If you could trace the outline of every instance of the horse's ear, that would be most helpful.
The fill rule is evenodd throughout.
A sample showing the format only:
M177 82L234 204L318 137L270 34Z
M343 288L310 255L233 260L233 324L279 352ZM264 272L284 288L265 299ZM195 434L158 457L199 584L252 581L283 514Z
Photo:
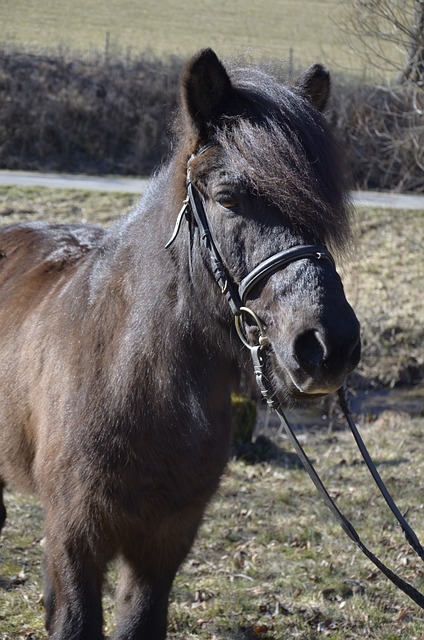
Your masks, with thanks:
M182 103L187 115L201 138L206 138L209 131L224 113L224 107L232 92L231 82L225 68L212 49L204 49L197 54L186 64L181 77L180 88Z
M323 111L327 103L330 93L330 75L327 69L320 64L314 64L307 69L298 79L295 84L297 92L310 101L319 111Z

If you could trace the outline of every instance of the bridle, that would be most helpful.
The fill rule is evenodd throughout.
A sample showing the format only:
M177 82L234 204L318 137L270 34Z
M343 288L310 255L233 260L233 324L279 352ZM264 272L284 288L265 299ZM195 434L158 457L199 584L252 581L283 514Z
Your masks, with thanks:
M328 260L335 267L334 260L326 247L319 245L303 245L290 248L279 252L260 263L236 286L228 273L219 251L207 218L202 195L191 180L190 165L193 159L201 155L213 146L217 146L216 142L211 142L200 149L197 153L192 155L188 161L186 178L187 194L180 211L171 237L166 245L167 249L173 244L179 232L184 218L189 222L192 215L192 221L198 229L201 241L209 253L210 263L215 280L226 298L231 310L236 317L242 315L247 296L257 284L279 270L296 261L305 259Z
M253 288L276 272L299 260L328 260L335 269L335 262L326 247L319 245L300 245L279 252L268 258L255 267L237 286L227 270L208 222L203 197L191 180L190 169L190 162L213 146L217 146L217 142L211 142L203 147L188 159L186 180L187 194L177 218L173 233L165 248L170 247L177 237L184 219L197 227L201 241L209 255L211 269L215 280L226 299L234 316L236 329L243 344L250 350L256 380L262 395L271 409L276 412L287 435L310 477L325 503L348 536L361 550L391 581L424 610L424 595L383 564L365 545L351 523L343 514L332 499L295 434L285 415L275 391L272 387L269 365L266 355L270 345L263 323L253 310L246 306L246 299ZM338 390L338 401L359 449L375 482L387 504L398 521L407 541L420 558L424 561L424 550L415 533L399 510L383 482L359 433L350 410L346 386ZM258 331L257 345L252 345L247 338L245 323L246 316Z

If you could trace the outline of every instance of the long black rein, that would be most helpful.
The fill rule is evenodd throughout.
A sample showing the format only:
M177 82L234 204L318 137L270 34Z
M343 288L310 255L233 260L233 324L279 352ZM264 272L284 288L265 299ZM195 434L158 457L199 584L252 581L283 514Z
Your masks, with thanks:
M272 393L269 377L265 375L265 362L263 348L259 346L251 348L252 357L256 378L262 394L266 398L269 405L277 414L285 431L301 462L325 503L346 534L375 565L401 590L424 610L424 597L422 593L391 570L374 554L365 545L351 522L345 517L329 494L308 456L299 441L293 429L289 423L278 401ZM349 408L345 389L341 388L338 392L339 402L345 416L368 468L387 503L401 526L408 542L417 554L423 559L423 549L416 535L398 509L377 471L373 462L360 436L352 418Z
M190 179L190 166L191 157L188 163L187 178L187 196L179 213L172 236L166 246L167 248L175 241L184 218L197 227L202 241L209 253L213 275L223 294L226 298L235 317L236 327L239 336L244 345L250 350L256 379L262 395L272 409L276 412L289 439L304 467L325 503L348 536L375 565L401 590L424 610L424 595L386 566L365 546L355 528L339 509L329 494L289 423L271 384L271 376L267 370L266 352L270 344L260 320L252 310L245 306L245 301L249 292L257 283L290 264L301 259L329 260L335 269L334 259L325 247L317 245L306 245L294 247L277 253L260 264L247 275L237 287L228 274L209 226L202 196ZM401 526L407 541L420 558L424 560L424 550L416 535L399 510L384 484L358 431L350 411L346 388L341 388L338 392L339 403L359 449L375 482L389 507ZM246 338L243 317L248 315L259 331L258 345L252 346ZM200 149L196 155L202 154L215 143L211 143Z

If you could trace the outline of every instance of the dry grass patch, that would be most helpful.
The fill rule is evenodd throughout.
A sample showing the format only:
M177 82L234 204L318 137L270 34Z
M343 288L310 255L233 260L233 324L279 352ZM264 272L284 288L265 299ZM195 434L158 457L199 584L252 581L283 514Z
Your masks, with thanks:
M287 458L287 442L281 438L278 445L284 455L253 466L237 460L231 461L219 494L211 504L197 540L174 585L169 621L170 638L193 640L236 640L301 638L307 640L329 637L337 639L422 640L423 614L387 581L360 552L332 520L305 472ZM419 588L424 589L424 578L421 561L416 559L370 480L351 437L344 429L330 432L321 430L305 433L304 443L337 503L352 521L365 541L386 563ZM2 640L43 639L40 567L42 551L40 544L42 533L40 512L35 502L9 493L7 502L10 516L0 545L2 586L0 590L0 614L3 632ZM421 481L424 471L424 419L395 412L385 412L376 421L365 424L362 431L384 477L403 511L409 508L408 518L422 539L424 532L424 509ZM107 632L113 630L112 611L113 579L106 596Z
M366 377L372 379L379 385L410 384L424 379L424 211L377 209L358 209L359 235L354 260L345 271L344 278L347 294L361 321L362 327L363 353L362 363L359 369Z
M140 197L134 194L85 191L80 191L72 189L24 188L10 186L12 187L0 187L0 224L11 224L39 220L47 220L60 223L91 223L107 225L129 212Z

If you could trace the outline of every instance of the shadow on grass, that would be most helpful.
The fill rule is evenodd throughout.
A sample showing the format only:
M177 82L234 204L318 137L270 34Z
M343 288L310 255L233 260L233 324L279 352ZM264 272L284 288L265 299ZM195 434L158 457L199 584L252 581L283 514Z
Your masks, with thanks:
M286 468L300 468L302 465L296 453L287 451L281 448L266 436L259 435L254 442L242 443L233 444L232 456L238 460L241 460L249 464L256 464L266 462Z
M411 462L411 459L407 458L397 458L399 459L391 460L374 460L374 463L376 467L397 467L401 465L406 463L406 464Z
M15 589L21 588L25 581L21 578L18 577L6 578L0 575L0 590L7 591L11 591Z

